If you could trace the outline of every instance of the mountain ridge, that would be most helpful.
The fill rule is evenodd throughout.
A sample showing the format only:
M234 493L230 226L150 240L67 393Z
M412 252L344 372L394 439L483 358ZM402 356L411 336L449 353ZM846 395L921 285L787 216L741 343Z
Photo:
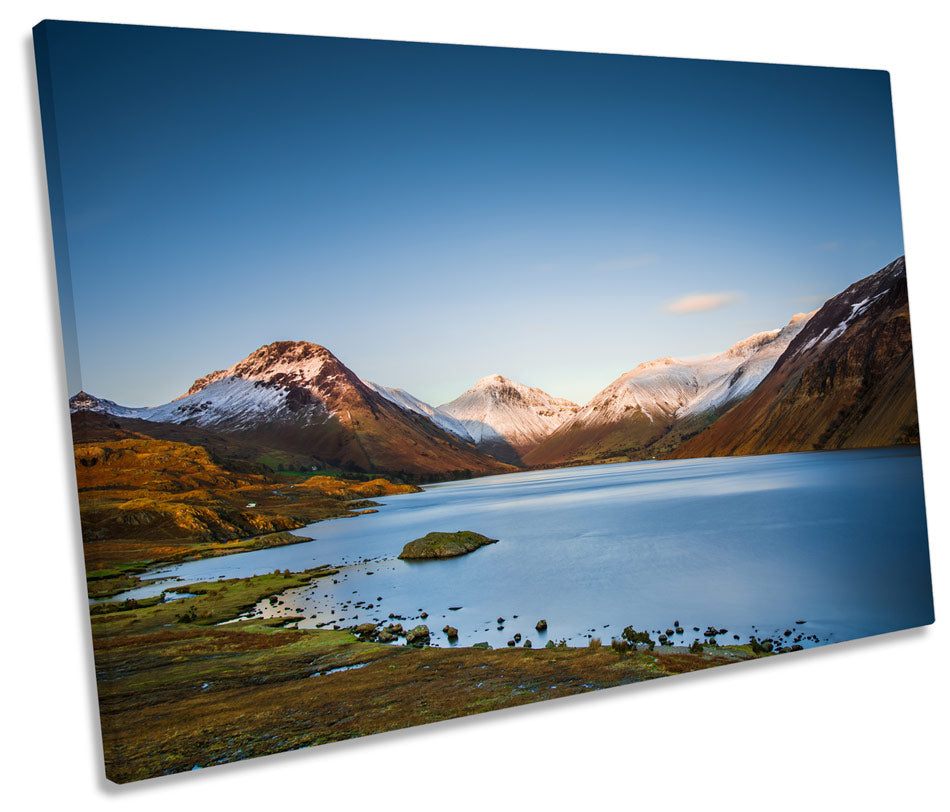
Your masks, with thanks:
M883 446L919 442L905 257L901 256L875 273L855 283L827 301L794 340L755 391L710 426L669 453L674 458Z
M739 341L720 353L687 360L669 357L643 362L620 376L596 395L569 420L525 456L525 464L549 466L553 464L624 458L643 458L655 455L652 449L678 424L691 417L690 429L713 421L722 410L754 390L788 344L810 319L812 314L796 314L783 328L755 334Z
M262 346L231 366L197 378L185 393L162 406L128 408L81 391L70 399L71 412L112 419L127 430L170 440L195 438L221 451L230 437L252 456L255 448L274 449L351 471L393 473L415 478L475 475L513 470L510 465L533 468L665 456L678 457L914 442L918 434L904 256L826 301L816 312L795 314L783 328L756 333L715 354L689 359L666 357L646 361L625 372L583 406L496 374L484 377L450 402L434 407L402 389L362 380L325 347L306 341L280 341ZM89 423L89 431L107 431L102 424Z
M133 409L87 395L71 402L73 410L97 410L115 417L159 424L176 424L210 430L269 447L306 455L348 471L398 473L414 478L451 474L460 476L503 472L511 469L443 429L421 414L402 408L368 386L324 346L302 341L281 341L260 347L230 367L199 377L181 397L159 406Z

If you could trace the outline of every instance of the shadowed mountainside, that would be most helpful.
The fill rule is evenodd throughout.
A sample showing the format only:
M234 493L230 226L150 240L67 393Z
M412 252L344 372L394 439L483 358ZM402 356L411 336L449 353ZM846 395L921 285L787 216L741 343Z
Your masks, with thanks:
M674 458L756 454L825 449L872 447L919 443L919 437L908 300L904 256L829 300L791 343L766 378L750 396L697 435L668 454Z

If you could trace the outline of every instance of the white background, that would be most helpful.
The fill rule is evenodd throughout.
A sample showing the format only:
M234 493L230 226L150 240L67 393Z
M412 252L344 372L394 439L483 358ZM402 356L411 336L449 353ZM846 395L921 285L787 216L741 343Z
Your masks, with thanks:
M436 2L262 3L140 2L11 2L2 14L3 150L3 353L2 440L4 603L12 619L3 624L2 794L9 810L67 805L72 809L269 809L295 804L303 809L584 808L596 805L723 808L934 808L946 802L948 638L946 619L948 492L946 397L948 121L947 21L936 3L824 2L770 3ZM120 787L105 782L102 767L76 509L30 31L43 18L170 25L887 69L891 70L938 624L930 628L415 729Z

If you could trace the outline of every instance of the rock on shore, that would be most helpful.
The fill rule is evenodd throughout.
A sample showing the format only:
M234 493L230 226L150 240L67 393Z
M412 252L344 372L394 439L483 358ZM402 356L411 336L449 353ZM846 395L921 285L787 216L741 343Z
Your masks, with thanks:
M406 632L406 641L408 645L419 647L430 644L430 633L428 628L425 624L421 624Z

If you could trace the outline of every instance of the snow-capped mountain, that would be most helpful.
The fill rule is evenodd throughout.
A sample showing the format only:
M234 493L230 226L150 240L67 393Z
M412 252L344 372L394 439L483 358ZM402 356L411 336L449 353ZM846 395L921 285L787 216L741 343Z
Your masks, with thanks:
M722 353L692 360L665 358L645 363L626 373L597 395L575 418L573 422L609 422L622 416L632 408L640 411L651 420L656 418L683 417L717 407L738 399L751 392L766 375L792 340L802 329L812 314L796 314L784 328L753 335L737 343Z
M153 407L127 407L80 392L69 401L72 410L92 411L154 422L181 423L206 427L225 427L233 429L249 427L264 420L278 419L285 414L299 412L304 405L310 405L305 416L307 420L325 422L333 413L328 404L336 400L335 390L346 386L349 371L324 347L303 342L278 342L260 348L228 369L216 371L197 379L186 393L166 404Z
M917 442L918 430L911 337L904 256L827 301L806 324L752 394L720 419L672 452L677 457L768 453L833 448L870 447Z
M613 381L583 407L497 375L485 377L453 401L436 408L401 390L363 381L323 346L301 341L282 341L261 347L231 367L198 378L183 396L157 407L131 408L81 392L70 400L70 409L90 431L139 434L198 443L226 457L240 445L241 459L258 465L276 450L294 457L294 464L323 463L352 470L405 474L422 480L511 470L506 461L529 467L667 456L696 456L881 445L916 441L917 421L904 257L831 298L816 313L795 315L784 328L754 335L715 355L691 359L663 358L643 363Z
M796 314L784 328L753 335L737 343L722 353L690 360L667 357L643 363L621 376L598 394L538 447L527 455L525 461L531 464L548 464L582 458L606 458L637 455L669 431L674 423L708 415L707 422L754 390L813 314Z
M164 405L146 408L129 408L81 393L72 399L71 408L77 411L94 411L116 417L166 425L174 424L211 430L274 448L307 454L324 463L362 471L405 472L416 476L466 471L490 474L506 468L441 427L422 411L403 407L366 384L323 346L301 341L280 341L261 347L231 367L198 378L184 395Z
M317 344L285 341L263 346L227 369L211 373L196 380L185 394L164 405L138 410L136 417L146 420L235 429L251 427L265 420L276 420L290 416L309 425L323 423L340 411L340 419L346 419L344 403L346 393L360 384L360 380L328 350Z
M694 363L697 373L698 390L695 396L675 413L678 419L699 414L711 409L720 409L743 398L752 392L766 376L792 341L801 332L814 313L797 313L784 328L754 335L736 344L724 353Z
M452 416L422 401L401 388L384 387L376 383L364 380L365 384L377 393L404 409L425 416L441 428L468 443L475 443L474 439L469 433L463 423Z
M438 410L460 421L478 446L500 459L515 461L524 453L539 443L579 409L578 405L565 399L554 397L539 389L512 381L500 375L491 375L480 380L453 401L439 406Z
M96 397L80 390L76 395L72 396L69 400L70 414L84 413L82 412L127 417L136 417L140 409L124 407L112 401Z

